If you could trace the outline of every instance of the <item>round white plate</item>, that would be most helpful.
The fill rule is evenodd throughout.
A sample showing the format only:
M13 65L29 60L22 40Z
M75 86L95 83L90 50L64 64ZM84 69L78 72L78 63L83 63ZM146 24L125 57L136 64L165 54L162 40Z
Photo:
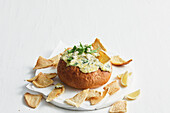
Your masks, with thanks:
M54 84L59 82L63 84L65 88L65 92L61 95L53 100L51 103L59 107L66 108L64 109L77 110L94 110L104 108L109 106L115 102L119 100L123 99L124 96L129 93L130 92L128 92L131 87L133 82L131 81L135 78L134 77L132 72L132 76L130 76L129 81L128 87L121 87L121 89L119 91L112 95L107 94L103 100L97 104L95 105L90 105L90 102L88 101L84 101L79 108L75 107L69 105L64 102L65 100L66 99L71 98L79 92L83 90L81 90L73 88L70 87L61 82L59 78L58 77L54 78ZM120 74L124 73L126 71L133 72L133 71L129 64L128 66L117 67L113 66L112 70L112 74L110 80L104 85L98 88L94 88L99 91L103 91L103 87L109 83L115 80L118 80L119 83L119 80L117 79L116 78L117 75ZM55 86L51 86L46 88L39 88L35 87L32 83L29 83L26 87L31 90L37 92L42 93L44 96L44 98L47 98L48 94L51 92L54 87ZM58 45L49 58L51 58L56 55L62 52L67 46L61 40ZM56 72L57 74L57 70L51 67L47 68L41 69L36 70L35 77L39 72L48 73L52 73ZM110 56L116 55L117 54L112 54L106 53Z

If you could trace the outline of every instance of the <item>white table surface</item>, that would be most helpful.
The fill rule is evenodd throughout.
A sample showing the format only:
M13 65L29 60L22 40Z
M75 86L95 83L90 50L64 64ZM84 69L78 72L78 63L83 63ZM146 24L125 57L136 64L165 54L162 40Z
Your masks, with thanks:
M28 84L25 80L33 76L34 71L32 69L38 56L48 57L56 46L59 40L62 40L67 43L76 44L80 42L88 43L93 42L96 37L100 38L104 45L113 50L118 52L122 57L133 58L133 63L129 64L135 68L135 84L132 89L132 91L139 89L141 89L141 95L136 101L128 101L128 113L169 113L170 111L170 67L170 0L0 0L0 77L0 112L3 113L76 113L82 113L82 111L70 111L59 108L42 100L41 104L35 109L28 108L23 99L24 92L31 92L24 87ZM101 110L85 112L83 113L107 113L109 108L106 108Z

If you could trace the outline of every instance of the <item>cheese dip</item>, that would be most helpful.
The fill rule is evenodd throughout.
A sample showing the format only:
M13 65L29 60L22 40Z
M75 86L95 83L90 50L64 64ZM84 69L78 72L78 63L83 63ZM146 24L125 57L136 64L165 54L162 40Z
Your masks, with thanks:
M108 71L111 72L111 65L110 61L109 61L104 64L103 64L96 58L99 54L98 55L97 51L91 49L91 45L85 45L83 46L80 42L80 46L74 46L73 49L65 51L63 55L62 54L61 59L65 61L67 64L67 66L78 66L83 73L89 73L97 71L99 68L104 71Z

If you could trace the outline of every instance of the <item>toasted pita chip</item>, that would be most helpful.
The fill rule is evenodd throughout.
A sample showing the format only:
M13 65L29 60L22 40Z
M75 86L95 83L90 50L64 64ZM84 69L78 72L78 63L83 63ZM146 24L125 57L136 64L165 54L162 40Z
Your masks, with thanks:
M87 90L84 90L77 94L73 97L69 99L66 99L65 102L70 105L77 107L79 107L81 103L82 104L84 102L88 94L89 89L85 89Z
M108 90L109 95L113 95L115 93L119 90L120 90L120 87L117 81L116 80L108 84L102 89L107 90Z
M52 101L53 99L57 97L63 93L64 93L65 89L63 85L61 84L56 84L54 89L51 91L46 100L48 102Z
M34 95L29 93L25 93L24 96L25 100L27 105L32 108L36 108L39 104L42 98L42 95L38 94L40 95Z
M44 73L44 74L46 77L51 79L56 77L58 75L55 73ZM38 76L39 75L35 76L32 78L26 81L31 82L32 82L36 80Z
M109 90L104 90L106 91L103 91L102 95L96 98L97 97L93 98L93 97L89 99L92 106L93 105L94 105L100 102L106 95L108 91Z
M123 59L118 56L113 56L112 58L111 56L111 61L112 65L118 66L122 66L128 64L133 60L131 59L127 61L124 61Z
M99 49L97 50L98 52L102 50L104 51L107 51L98 38L96 38L93 44L92 45L92 46L94 50Z
M50 79L55 78L57 75L57 73L44 73L45 76Z
M56 69L57 68L59 60L60 60L61 55L59 55L61 54L57 55L50 59L51 60L53 61L53 65Z
M32 82L36 87L40 88L44 88L50 86L52 84L53 84L54 81L51 79L50 79L47 77L41 72L36 76L38 76L36 80Z
M46 68L52 66L53 66L53 61L49 59L46 59L41 56L40 55L35 66L33 69L39 69Z
M26 81L31 82L36 80L38 76L34 76L34 77Z
M88 94L86 98L86 100L89 100L91 98L97 98L102 95L102 92L95 90L89 90Z
M127 101L123 100L122 101L118 101L114 103L111 107L109 111L111 113L119 113L122 112L120 113L124 112L122 113L127 112Z
M98 58L100 62L104 64L110 60L110 58L107 54L102 51L99 52L100 55L96 58Z

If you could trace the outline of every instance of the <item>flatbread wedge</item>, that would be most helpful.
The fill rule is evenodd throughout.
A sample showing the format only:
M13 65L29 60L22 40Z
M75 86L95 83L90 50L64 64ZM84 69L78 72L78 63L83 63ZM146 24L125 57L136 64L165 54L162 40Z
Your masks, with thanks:
M93 49L96 50L97 48L97 52L98 52L102 51L100 50L107 51L98 38L96 38L94 42L92 44Z
M59 60L60 60L61 55L59 55L61 54L57 55L50 59L52 62L53 60L53 67L57 68Z
M45 76L50 79L55 78L57 75L57 73L44 73Z
M90 100L92 98L97 98L101 96L102 96L102 92L92 89L91 91L90 89L86 98L86 100Z
M101 96L100 96L96 98L97 97L93 98L93 97L89 99L91 104L91 105L95 105L101 101L106 95L108 91L109 90L104 90Z
M41 56L40 55L35 66L33 69L40 69L49 67L53 66L53 61L49 59L46 59Z
M32 108L36 108L39 104L42 98L42 95L41 94L37 95L32 94L28 93L25 93L24 96L25 101L28 106Z
M26 80L29 82L31 82L36 80L38 76L34 76L33 78Z
M52 101L54 99L63 93L64 93L65 89L63 85L61 84L56 84L54 89L51 91L46 100L48 102Z
M50 79L54 78L58 75L55 73L44 73L45 76ZM32 82L36 80L38 76L37 74L36 76L35 76L32 78L27 80L28 82Z
M88 94L89 89L85 89L87 90L84 90L77 94L73 97L69 99L66 99L65 102L70 105L77 107L81 107L80 106L85 100Z
M110 60L112 64L113 65L118 66L122 66L128 64L133 60L131 59L127 61L124 60L118 56L114 56L110 58L112 59Z
M114 103L111 107L109 111L111 113L122 113L123 111L123 113L126 112L127 112L127 101L123 100L119 101L118 101Z
M101 51L100 50L99 55L97 58L98 58L100 62L104 64L110 60L110 58L105 52Z
M109 95L113 95L115 93L119 90L120 90L120 87L117 81L116 80L108 84L102 89L107 90L108 90Z
M38 76L36 80L32 82L36 87L40 88L44 88L50 86L52 84L53 84L54 81L51 79L50 79L47 77L41 72L36 76Z

